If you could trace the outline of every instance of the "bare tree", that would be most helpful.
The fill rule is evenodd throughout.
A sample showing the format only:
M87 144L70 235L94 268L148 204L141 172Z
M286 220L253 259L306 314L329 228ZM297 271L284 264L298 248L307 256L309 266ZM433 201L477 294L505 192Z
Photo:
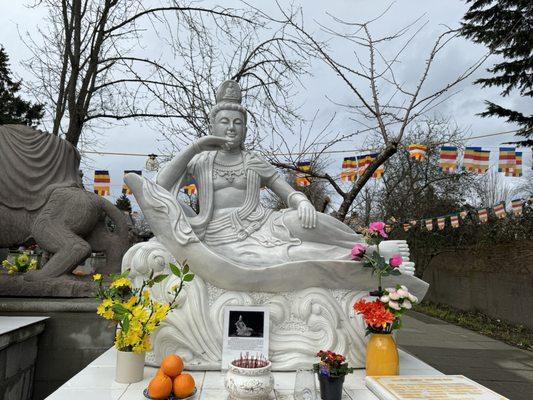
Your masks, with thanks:
M270 39L248 43L247 51L227 65L221 67L214 49L214 42L222 47L229 43L238 44L235 32L247 31L255 39L267 20L260 13L219 7L201 7L197 2L172 0L154 1L128 0L38 0L33 6L45 6L48 11L47 22L38 39L27 36L25 40L33 55L25 64L36 78L30 88L36 98L47 103L47 117L51 133L65 136L68 141L77 146L85 127L96 127L103 122L114 123L133 118L168 120L182 120L197 132L204 131L206 99L213 93L215 78L218 85L222 77L239 79L246 82L245 91L274 105L272 97L289 93L274 77L296 72L299 65L290 63L282 49L285 41L278 29ZM147 48L145 37L148 31L159 35L161 46L166 46L177 59L167 60L162 56L148 57L157 51ZM205 74L210 69L216 69L220 74ZM271 81L268 76L272 71L276 72Z
M324 175L320 177L328 180L342 199L335 216L341 220L345 219L356 197L378 168L397 152L406 131L413 122L445 101L454 94L454 88L469 77L481 65L488 55L467 67L451 81L443 84L436 90L427 90L427 84L431 70L444 48L450 44L458 35L458 31L454 29L447 29L438 36L424 61L418 80L413 85L400 81L397 70L402 58L413 43L414 39L428 23L419 18L395 32L377 37L372 34L373 26L380 23L381 18L390 8L376 18L365 22L352 22L331 16L333 27L320 25L321 33L327 35L327 39L320 40L305 28L301 18L296 18L297 13L287 12L280 6L280 10L283 15L282 21L293 27L295 37L307 44L306 48L310 56L318 57L330 68L343 83L352 96L352 101L345 103L333 101L337 105L351 114L351 119L357 129L352 129L352 134L338 136L315 152L319 153L335 144L346 140L357 133L367 132L373 138L380 138L379 148L375 149L378 155L349 190L345 191L337 183L335 177ZM335 53L331 50L333 41L340 41L345 49L344 54L353 54L353 60L343 60L341 55ZM396 47L394 52L386 51L392 47Z
M513 190L503 176L496 169L490 169L487 173L482 176L477 183L476 189L479 201L478 205L484 207L492 207L502 202L508 203L511 199Z

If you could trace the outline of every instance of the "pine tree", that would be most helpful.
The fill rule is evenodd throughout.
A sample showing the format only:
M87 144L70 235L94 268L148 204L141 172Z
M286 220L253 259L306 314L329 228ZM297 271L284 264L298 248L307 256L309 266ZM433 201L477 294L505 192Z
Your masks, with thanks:
M503 88L502 97L508 96L513 90L517 90L521 96L533 98L533 0L465 0L472 5L463 18L462 27L462 35L478 43L482 43L491 49L494 54L501 56L504 60L487 69L492 75L491 77L479 79L475 82L483 87L499 86ZM533 114L527 114L501 106L486 100L487 109L481 115L485 117L492 116L506 118L507 122L516 123L520 128L519 134L527 139L516 143L527 146L533 146Z
M20 91L22 81L17 82L13 81L9 67L9 58L3 47L0 47L0 125L9 124L23 124L31 126L35 126L43 116L43 104L33 104L24 100L16 93Z
M132 209L131 202L128 197L124 194L122 194L117 200L115 204L115 206L119 209L123 211L126 211L131 213Z

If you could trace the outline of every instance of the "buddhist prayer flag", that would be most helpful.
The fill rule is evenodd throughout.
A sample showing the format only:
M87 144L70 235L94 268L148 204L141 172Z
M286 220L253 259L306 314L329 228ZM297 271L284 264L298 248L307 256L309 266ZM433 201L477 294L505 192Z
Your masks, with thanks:
M440 150L439 166L442 172L452 172L456 171L457 167L457 147L453 146L442 146Z
M466 147L465 150L463 160L463 168L467 171L471 172L484 173L488 170L489 166L490 151L486 151L479 147Z
M514 147L500 147L499 152L499 159L498 172L503 172L507 176L513 176L516 166L516 155Z
M522 175L522 152L515 151L515 164L516 162L515 168L513 172L513 176L516 177L521 177Z
M454 215L450 216L450 222L452 227L455 228L459 227L459 217L457 215Z
M414 159L418 161L423 161L425 158L427 151L428 146L427 145L417 144L410 144L407 149L409 153L409 157Z
M445 217L441 217L437 219L438 228L439 230L443 230L445 227Z
M502 203L498 205L493 207L493 210L496 216L501 219L506 217L507 213L506 215L505 207L504 203Z
M343 161L341 175L341 180L346 181L355 181L356 174L357 168L357 159L354 155L353 157L345 157Z
M309 186L311 183L310 179L308 174L306 174L302 171L310 171L311 169L311 163L307 161L303 162L299 162L296 164L297 168L301 171L296 171L296 184L299 186Z
M523 207L523 203L522 199L516 199L511 201L512 210L515 216L520 216L522 215Z
M426 229L429 231L432 231L433 229L433 220L431 219L426 219L425 222Z
M382 165L381 165L374 171L373 176L373 177L377 179L381 178L385 170L384 166Z
M124 181L122 188L122 194L129 195L133 194L132 193L130 189L126 184ZM142 171L140 170L124 170L124 175L128 174L129 173L133 173L141 176L142 175Z
M93 191L100 196L110 195L110 176L108 170L95 170L94 178Z
M194 184L190 184L183 187L184 192L188 194L190 196L197 193L196 185Z
M488 213L487 209L482 209L478 210L478 215L480 222L486 222L488 219Z

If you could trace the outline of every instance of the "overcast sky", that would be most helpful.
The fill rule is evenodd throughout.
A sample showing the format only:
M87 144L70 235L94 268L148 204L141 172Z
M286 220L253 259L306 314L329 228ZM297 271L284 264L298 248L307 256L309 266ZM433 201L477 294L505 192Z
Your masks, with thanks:
M443 25L457 27L466 10L465 2L457 0L401 0L392 5L391 10L374 29L376 34L390 32L405 25L422 14L428 23L407 52L399 71L400 79L410 83L418 78L429 49L438 34L444 30ZM475 115L484 109L483 101L487 98L510 108L530 109L533 105L516 95L504 99L499 98L499 88L485 89L472 85L472 81L486 74L483 67L472 78L460 85L461 92L435 110L443 116L450 118L467 131L468 137L515 129L499 118L481 118ZM45 24L45 9L28 9L23 5L29 2L0 0L0 44L4 46L11 59L11 70L19 77L28 80L32 78L22 67L21 60L28 58L29 53L19 36L19 31L34 33L37 26ZM332 113L339 112L338 108L327 100L326 96L341 101L349 101L349 93L333 73L320 63L312 63L311 71L313 75L304 79L304 88L299 89L297 102L303 104L303 115L309 118L318 110L323 121L327 120ZM346 0L313 1L301 1L307 29L319 31L315 21L328 24L332 21L326 12L353 21L362 21L375 17L389 5L390 1ZM161 148L162 135L154 129L132 121L128 126L109 129L101 139L100 150L113 152L158 153ZM459 38L441 56L435 64L427 89L436 88L455 78L457 74L483 56L488 49ZM109 169L111 173L113 198L119 195L123 169L142 169L146 158L132 157L94 156L90 165L94 169ZM496 156L496 149L499 144L512 139L512 135L470 141L468 145L488 146L493 152L493 161ZM339 57L348 60L351 56L346 46L333 44L333 48ZM276 10L272 1L259 1L253 3L267 12ZM352 128L342 114L334 127L339 130ZM356 150L364 145L364 137L358 137L348 144ZM524 169L529 169L531 164L531 150L524 150ZM332 167L339 174L341 155ZM147 43L148 48L158 48L158 43ZM86 176L92 177L92 170L87 167ZM492 58L484 65L490 67ZM203 2L208 5L218 2Z

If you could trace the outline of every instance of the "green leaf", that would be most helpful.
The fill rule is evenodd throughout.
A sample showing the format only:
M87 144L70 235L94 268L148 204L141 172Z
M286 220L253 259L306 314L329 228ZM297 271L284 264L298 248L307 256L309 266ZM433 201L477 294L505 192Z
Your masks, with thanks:
M112 307L113 312L118 315L122 315L128 312L129 311L120 304L114 304Z
M185 263L183 266L183 274L186 275L189 271L190 270L189 265Z
M159 283L166 279L169 275L167 274L161 274L159 275L158 275L153 278L153 282L155 283Z
M181 277L181 272L179 268L174 264L173 263L169 263L169 267L171 271L175 276L180 277Z
M122 328L125 333L127 333L129 329L129 319L127 315L122 319L121 324L122 322Z
M390 275L397 276L401 275L401 272L396 268L394 269L390 272Z
M189 282L193 280L195 275L192 273L190 273L186 275L183 278L183 279L185 282Z

